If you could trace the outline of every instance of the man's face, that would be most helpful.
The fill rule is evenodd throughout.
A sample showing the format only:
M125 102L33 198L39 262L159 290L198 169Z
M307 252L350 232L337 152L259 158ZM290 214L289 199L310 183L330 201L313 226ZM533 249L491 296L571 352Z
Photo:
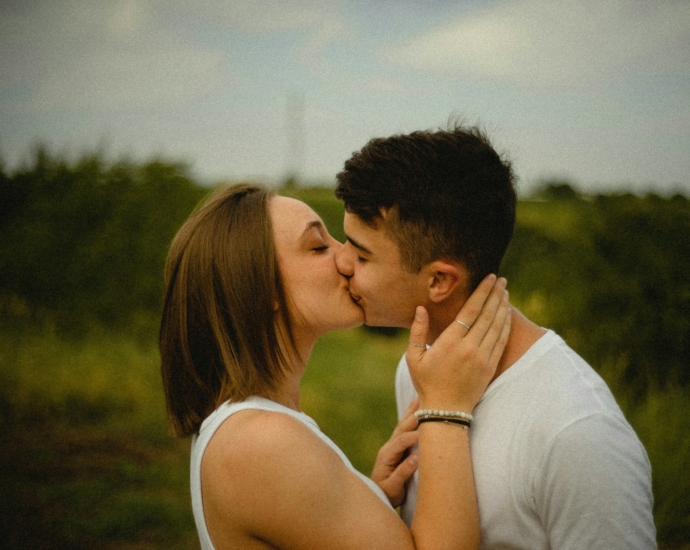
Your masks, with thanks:
M336 264L339 272L349 278L349 289L352 299L364 310L365 322L368 326L410 327L414 318L416 305L425 305L428 299L427 278L423 270L419 273L410 273L402 266L398 245L388 234L381 223L375 228L368 226L356 215L346 212L344 219L344 229L347 240L345 244L336 254Z

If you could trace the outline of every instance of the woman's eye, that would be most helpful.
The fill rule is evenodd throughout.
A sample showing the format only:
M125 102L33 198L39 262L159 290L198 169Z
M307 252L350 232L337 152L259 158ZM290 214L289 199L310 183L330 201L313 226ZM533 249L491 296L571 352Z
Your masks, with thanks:
M330 245L324 244L324 245L317 247L313 248L313 250L318 252L322 252L330 248Z

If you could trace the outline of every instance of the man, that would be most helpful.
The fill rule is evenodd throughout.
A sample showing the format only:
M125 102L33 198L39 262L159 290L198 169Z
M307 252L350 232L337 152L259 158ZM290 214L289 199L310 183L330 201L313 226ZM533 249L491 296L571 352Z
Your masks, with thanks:
M470 435L483 548L564 549L656 548L652 513L651 468L645 451L602 379L557 334L539 327L515 310L510 335L496 375L474 412ZM514 229L516 196L511 165L499 156L479 129L458 127L447 131L421 132L373 140L347 161L337 180L336 196L345 203L344 229L348 241L335 257L340 272L349 278L351 297L363 308L367 325L411 327L416 305L425 305L430 317L429 346L446 327L480 281L489 273L497 273ZM396 396L400 413L416 395L403 356L396 375ZM410 524L415 504L417 481L412 479L401 515Z

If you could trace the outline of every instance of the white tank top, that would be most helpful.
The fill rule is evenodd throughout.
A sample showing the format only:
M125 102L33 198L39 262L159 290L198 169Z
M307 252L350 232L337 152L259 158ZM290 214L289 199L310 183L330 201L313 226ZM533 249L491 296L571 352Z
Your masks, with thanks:
M223 404L204 420L197 435L193 437L192 442L190 472L190 483L193 512L202 550L215 550L210 537L205 521L202 499L201 482L201 463L204 452L213 435L223 422L233 414L241 410L254 409L284 413L300 421L314 432L318 437L338 454L346 466L356 475L384 502L390 506L389 501L385 494L376 483L356 470L342 451L326 435L322 433L315 421L304 413L298 412L270 400L259 397L250 397L244 401L235 403L227 402Z

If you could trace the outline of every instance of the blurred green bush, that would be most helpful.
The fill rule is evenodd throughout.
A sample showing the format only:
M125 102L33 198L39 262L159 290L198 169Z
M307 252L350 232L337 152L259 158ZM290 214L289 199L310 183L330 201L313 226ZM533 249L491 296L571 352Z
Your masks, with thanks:
M146 163L108 162L98 153L70 163L39 147L31 164L10 174L0 167L0 418L8 433L0 447L0 481L6 489L0 499L4 515L0 525L8 541L23 540L26 547L85 548L186 547L195 539L188 502L187 471L188 442L174 443L166 436L155 345L162 290L163 265L169 243L182 222L209 191L194 181L184 166L155 159ZM681 468L690 462L690 430L684 420L690 412L690 200L683 196L583 195L564 182L555 182L519 202L517 230L502 267L514 304L536 322L556 330L605 377L648 451L653 465L656 519L661 547L679 548L690 545L690 482ZM387 331L387 337L359 329L326 336L316 347L305 380L303 406L364 472L369 471L378 449L394 425L392 376L405 341L404 331ZM341 241L343 208L329 188L291 187L280 191L308 202L322 217L330 232ZM83 520L90 511L96 514L92 523ZM28 517L45 518L25 525Z
M11 175L0 174L0 304L0 315L15 322L25 320L32 324L47 322L64 331L80 331L94 324L122 328L159 311L162 289L162 271L169 242L192 208L208 191L199 187L189 177L184 166L155 161L139 165L129 162L108 163L97 155L87 156L73 164L53 156L41 147L36 152L32 165Z

